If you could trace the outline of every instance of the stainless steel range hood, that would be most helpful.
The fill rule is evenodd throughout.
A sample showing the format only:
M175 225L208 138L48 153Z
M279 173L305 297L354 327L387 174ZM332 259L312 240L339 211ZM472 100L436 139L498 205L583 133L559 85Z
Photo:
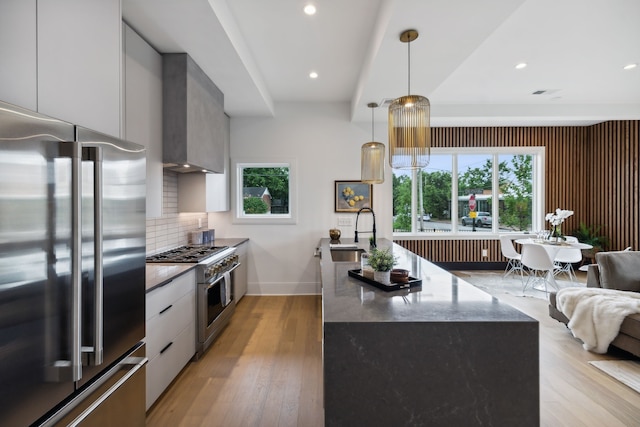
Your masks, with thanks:
M163 54L163 160L165 167L178 172L206 172L223 173L225 165L224 136L225 117L224 112L224 95L187 53L183 53Z

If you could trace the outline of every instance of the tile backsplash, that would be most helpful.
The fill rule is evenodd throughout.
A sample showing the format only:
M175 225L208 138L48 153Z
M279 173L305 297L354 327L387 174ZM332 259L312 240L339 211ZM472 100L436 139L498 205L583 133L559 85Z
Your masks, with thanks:
M203 229L207 229L208 215L205 213L178 213L178 194L177 190L178 174L165 169L163 179L163 213L161 218L149 219L146 220L146 251L147 255L152 254L173 248L179 246L188 244L188 233L199 229L199 219Z

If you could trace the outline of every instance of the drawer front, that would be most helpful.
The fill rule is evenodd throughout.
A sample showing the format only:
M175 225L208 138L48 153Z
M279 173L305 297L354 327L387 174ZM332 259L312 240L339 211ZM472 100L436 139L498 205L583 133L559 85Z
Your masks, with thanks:
M190 292L171 304L162 309L161 312L149 319L146 324L146 334L147 352L149 359L153 358L181 332L189 323L195 323L196 319L195 307L196 301L195 292ZM195 333L192 341L193 347L195 353Z
M186 294L190 292L195 292L195 271L192 270L182 275L177 277L167 284L146 294L146 320L150 319L171 304L172 304Z
M147 410L155 401L189 361L195 352L195 321L186 328L172 341L172 345L167 348L164 352L155 356L147 365L146 398L146 406Z

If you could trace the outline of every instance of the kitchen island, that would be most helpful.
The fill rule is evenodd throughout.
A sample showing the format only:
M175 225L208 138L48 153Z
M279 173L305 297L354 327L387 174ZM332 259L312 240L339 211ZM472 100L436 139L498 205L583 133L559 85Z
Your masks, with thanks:
M361 268L357 262L332 262L329 239L320 239L323 310L323 353L325 426L357 425L380 426L394 425L439 426L504 425L539 426L539 367L538 322L517 310L396 244L384 239L378 240L378 248L391 247L398 260L397 268L409 269L411 276L422 280L421 287L388 292L376 288L348 275L348 271ZM356 244L368 251L368 241ZM353 239L340 239L342 244L352 243Z

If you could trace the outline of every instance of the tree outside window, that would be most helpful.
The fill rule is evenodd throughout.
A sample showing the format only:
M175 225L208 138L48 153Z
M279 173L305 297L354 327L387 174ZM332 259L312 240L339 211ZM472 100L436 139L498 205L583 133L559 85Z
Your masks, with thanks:
M448 154L438 154L438 149L434 149L430 165L422 171L393 171L394 232L421 234L428 233L499 233L531 230L534 216L534 184L536 177L534 173L535 156L530 148L519 151L496 148L492 149L459 149ZM475 194L477 217L474 221L469 214L469 196Z
M533 175L533 156L529 155L511 155L509 156L500 156L500 190L504 197L504 203L500 205L500 223L506 227L516 231L525 230L531 230L532 222Z
M243 223L272 223L293 224L297 222L296 209L295 160L291 159L285 161L267 162L233 160L233 166L236 171L232 184L235 188L234 195L234 204L236 213L234 217L234 222Z

